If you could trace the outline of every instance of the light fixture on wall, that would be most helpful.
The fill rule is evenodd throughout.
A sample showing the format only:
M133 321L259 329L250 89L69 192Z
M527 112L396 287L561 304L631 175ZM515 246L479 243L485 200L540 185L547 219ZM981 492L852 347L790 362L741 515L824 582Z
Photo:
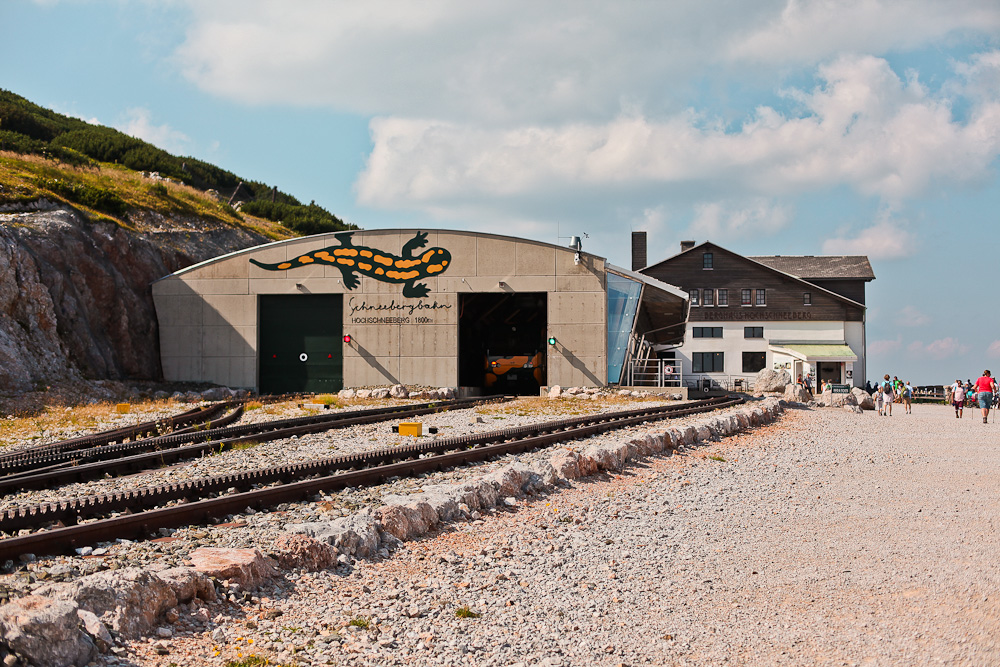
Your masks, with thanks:
M352 336L349 334L344 334L343 336L343 340L345 344L350 344L352 341Z
M579 265L581 261L582 242L580 237L576 236L572 236L571 241L569 247L575 251L574 260L574 265Z
M556 344L557 340L555 336L550 336L548 339L548 345L553 346L557 345Z

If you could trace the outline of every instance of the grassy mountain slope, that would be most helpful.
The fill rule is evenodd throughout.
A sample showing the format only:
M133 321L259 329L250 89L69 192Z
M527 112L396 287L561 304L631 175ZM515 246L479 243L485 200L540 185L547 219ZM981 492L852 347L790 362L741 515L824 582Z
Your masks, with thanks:
M190 157L179 157L109 127L95 125L45 109L13 93L0 89L0 204L33 202L42 197L69 203L94 216L107 217L126 224L129 210L150 210L166 215L200 216L235 225L247 226L275 238L354 228L316 204L304 205L292 196L255 181L249 181L209 163ZM242 203L238 212L227 204L231 198ZM140 172L157 172L160 178L151 178Z

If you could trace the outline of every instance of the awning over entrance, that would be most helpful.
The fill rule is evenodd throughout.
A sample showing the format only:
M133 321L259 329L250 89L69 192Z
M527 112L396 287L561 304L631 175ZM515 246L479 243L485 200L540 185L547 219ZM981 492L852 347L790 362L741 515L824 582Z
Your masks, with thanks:
M859 359L847 344L810 344L771 344L770 348L772 352L787 355L806 362L854 362Z

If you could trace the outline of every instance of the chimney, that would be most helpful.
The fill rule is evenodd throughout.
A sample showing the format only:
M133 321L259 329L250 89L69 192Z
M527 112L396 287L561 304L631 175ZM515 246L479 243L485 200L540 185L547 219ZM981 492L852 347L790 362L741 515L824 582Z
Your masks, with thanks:
M680 242L681 252L684 252L691 249L695 246L695 240L686 240Z
M636 271L647 266L647 231L633 231L631 241L632 246L631 255L631 270Z

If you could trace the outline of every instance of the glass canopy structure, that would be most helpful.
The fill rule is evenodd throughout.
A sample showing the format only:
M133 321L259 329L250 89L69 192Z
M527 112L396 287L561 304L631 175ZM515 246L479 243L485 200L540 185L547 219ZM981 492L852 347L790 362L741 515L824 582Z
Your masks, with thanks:
M638 273L608 264L607 268L608 332L607 347L608 383L619 383L630 356L635 354L638 348L644 346L678 344L683 341L688 313L689 301L687 293L674 286Z

